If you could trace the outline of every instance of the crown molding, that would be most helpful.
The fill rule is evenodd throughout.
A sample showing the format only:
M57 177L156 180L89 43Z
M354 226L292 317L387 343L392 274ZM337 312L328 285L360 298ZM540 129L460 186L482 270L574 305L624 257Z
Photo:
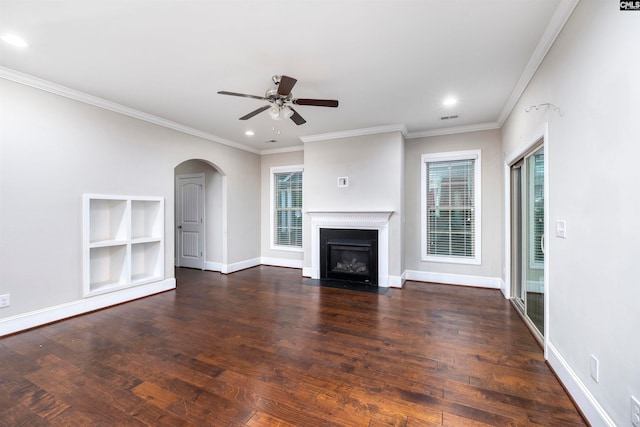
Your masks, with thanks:
M260 155L278 154L283 153L293 152L300 151L304 151L304 146L300 145L285 147L270 149L262 150L260 151Z
M561 0L554 14L546 28L524 71L507 101L497 121L500 128L503 125L527 87L534 75L567 22L580 0Z
M42 79L5 67L0 66L0 78L8 80L91 105L174 130L204 139L256 154L260 154L260 151L197 129L128 107L82 92Z
M477 124L446 128L423 131L417 132L412 132L407 135L407 139L413 139L427 137L447 135L490 130L499 129L500 125L496 122L488 122L490 123Z
M305 136L301 137L300 138L302 142L312 142L351 137L362 136L393 132L401 132L403 136L407 136L407 128L403 123L398 125L389 125L352 130Z

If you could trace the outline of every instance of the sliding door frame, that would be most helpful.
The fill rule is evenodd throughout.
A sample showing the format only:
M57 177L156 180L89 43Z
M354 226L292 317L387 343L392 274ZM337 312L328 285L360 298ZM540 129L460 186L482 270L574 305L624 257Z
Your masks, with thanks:
M511 269L512 263L512 234L511 225L512 221L511 202L511 167L542 143L544 156L544 237L545 245L544 268L544 328L542 342L545 360L547 358L550 326L549 317L549 303L551 296L549 281L549 264L551 244L549 237L550 224L549 209L549 190L550 186L549 177L549 146L548 125L545 121L542 126L535 131L525 143L512 152L505 155L504 174L504 212L505 216L504 231L505 238L504 245L505 287L503 293L507 299L511 299L512 281L512 273Z

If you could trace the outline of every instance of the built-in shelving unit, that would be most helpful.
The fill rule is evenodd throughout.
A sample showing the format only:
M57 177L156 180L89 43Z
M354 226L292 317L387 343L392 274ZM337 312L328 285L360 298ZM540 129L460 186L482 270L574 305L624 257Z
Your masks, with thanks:
M155 197L134 197L85 194L83 200L84 235L83 248L83 271L84 297L92 296L152 282L164 280L164 199Z

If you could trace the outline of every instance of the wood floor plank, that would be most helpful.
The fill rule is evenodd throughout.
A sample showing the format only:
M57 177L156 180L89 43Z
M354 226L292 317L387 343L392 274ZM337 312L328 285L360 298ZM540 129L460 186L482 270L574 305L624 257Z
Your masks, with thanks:
M295 425L291 424L268 415L261 412L256 412L252 417L246 424L247 426L252 427L295 427Z
M132 392L138 396L163 409L165 409L173 403L178 400L180 396L152 383L148 382L143 382L132 389Z
M579 426L587 425L544 360L542 351L508 301L496 290L407 282L403 289L390 289L383 295L304 285L299 270L262 266L227 275L188 269L176 269L177 289L0 339L0 426L137 425L254 426L397 426Z

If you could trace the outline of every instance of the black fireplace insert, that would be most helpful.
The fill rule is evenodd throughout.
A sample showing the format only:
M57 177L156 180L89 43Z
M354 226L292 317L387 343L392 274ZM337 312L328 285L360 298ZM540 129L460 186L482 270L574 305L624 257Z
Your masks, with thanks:
M378 231L365 229L340 229L320 228L320 279L330 279L374 285L378 285Z

